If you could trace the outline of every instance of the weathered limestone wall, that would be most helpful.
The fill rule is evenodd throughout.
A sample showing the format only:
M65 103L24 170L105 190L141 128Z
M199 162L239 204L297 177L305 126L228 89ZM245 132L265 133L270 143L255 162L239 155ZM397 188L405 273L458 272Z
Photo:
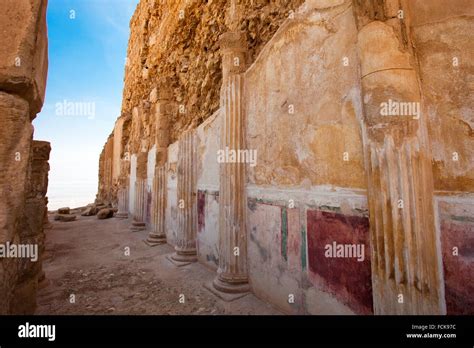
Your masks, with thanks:
M32 141L33 129L31 122L41 109L44 99L48 65L46 15L47 0L26 0L22 1L4 0L0 13L0 31L2 35L2 44L0 48L0 194L0 244L5 248L9 245L29 244L38 246L40 254L36 261L25 258L16 258L1 256L0 261L0 314L18 314L33 313L36 305L36 288L41 275L41 255L44 237L43 226L47 201L46 197L49 149L49 143Z
M2 29L3 43L0 49L0 72L1 90L10 93L18 95L29 102L30 106L29 114L31 119L35 118L36 114L40 112L44 101L46 81L48 67L46 15L47 0L26 0L22 1L6 0L2 2L2 11L0 15L0 24Z
M116 158L114 155L114 151L116 142L113 132L109 137L106 143L100 156L99 163L99 185L98 189L97 200L103 202L107 203L111 203L115 201L116 191L113 169L119 166L113 162Z
M198 151L198 178L197 183L198 195L197 199L198 219L198 231L197 235L198 243L198 260L213 269L217 269L218 265L219 207L219 165L216 159L216 154L219 149L219 141L221 114L220 109L196 129L199 144Z
M247 114L252 116L248 119L248 148L258 149L258 166L249 168L249 184L288 187L306 187L326 185L364 189L366 185L364 173L362 143L357 117L361 112L358 92L359 82L356 66L356 31L349 3L318 12L308 10L298 15L297 20L287 22L264 49L258 59L246 73ZM342 64L346 56L349 66ZM325 20L331 23L331 27L327 27ZM318 17L318 13L323 16L324 20Z
M107 204L118 205L117 196L119 189L128 188L128 179L129 172L130 154L128 150L128 142L130 130L131 118L128 114L125 114L118 118L114 125L114 129L103 148L99 160L99 183L97 197L97 201Z
M474 68L471 57L474 53L474 44L469 39L473 34L474 5L468 1L455 1L448 4L442 1L430 1L428 7L426 2L416 0L407 2L411 12L416 13L411 22L411 31L419 64L419 71L424 99L433 159L434 186L436 197L435 211L438 222L438 233L440 234L444 273L446 308L447 314L474 314L474 302L471 295L474 291L474 286L470 280L474 275L474 263L472 259L474 223L474 145L474 103L472 79Z
M474 209L472 187L472 125L471 68L472 44L466 39L472 30L472 5L463 0L449 2L390 0L308 0L301 4L235 1L225 5L219 1L203 4L176 2L167 5L142 0L133 19L123 105L124 115L132 115L128 124L123 126L121 164L128 163L129 212L136 212L135 183L142 176L148 182L146 226L150 231L150 246L165 242L186 250L186 262L200 261L216 271L216 280L208 287L212 291L236 295L250 291L289 313L316 314L472 314L472 241ZM391 101L413 104L419 114L384 113L383 104ZM219 159L219 150L247 150L246 164ZM328 246L354 246L354 255L328 255ZM196 158L189 156L189 136L195 140ZM253 10L261 5L262 17L256 21ZM144 176L142 172L139 158L147 158ZM192 205L192 211L181 210Z
M47 194L49 165L48 163L51 147L49 142L41 141L33 141L32 145L30 166L28 170L27 185L27 194L23 216L20 225L20 244L38 246L38 260L22 259L19 260L19 273L18 284L14 292L11 306L17 313L28 314L33 313L36 307L36 293L39 283L43 280L45 276L42 270L42 261L45 245L45 239L44 226L48 222L47 211Z

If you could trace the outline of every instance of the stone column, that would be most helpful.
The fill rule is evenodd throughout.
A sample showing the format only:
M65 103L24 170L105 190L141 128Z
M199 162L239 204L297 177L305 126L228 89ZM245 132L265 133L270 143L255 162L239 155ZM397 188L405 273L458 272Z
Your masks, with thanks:
M118 211L114 217L122 219L127 219L129 214L129 209L130 189L129 185L130 181L128 174L130 171L130 161L128 158L128 154L126 150L125 152L127 153L125 157L120 160L120 174L118 180L118 190L117 194L118 206Z
M147 152L140 152L137 156L137 178L135 184L135 200L133 216L133 220L131 230L133 232L141 231L146 229L146 221L147 191Z
M129 197L129 189L127 186L123 186L119 188L118 193L118 211L114 217L124 219L128 218L128 211L129 201L128 203Z
M193 131L186 131L183 135L179 143L178 156L177 180L178 216L178 231L176 241L175 252L171 257L173 261L188 263L193 262L197 260L196 240L197 224L197 197L196 184L197 176L195 135Z
M370 219L372 275L374 306L374 314L442 314L444 310L441 279L441 263L438 243L435 230L433 204L433 183L430 147L417 73L405 22L408 14L405 8L403 21L397 18L399 8L398 1L385 1L377 4L380 8L378 12L365 8L369 3L354 6L359 26L358 43L361 77L363 112L362 128L368 184L368 200ZM370 18L370 14L378 13L377 21Z
M213 283L214 289L227 293L246 293L249 289L248 280L247 261L246 220L245 216L246 208L246 195L245 191L246 175L246 163L220 163L220 172L219 217L219 263L218 274ZM243 107L243 87L247 47L243 33L234 31L223 34L220 41L222 53L223 75L223 83L221 93L221 109L223 113L221 128L221 150L237 151L245 149L245 117Z
M165 222L166 206L167 202L166 198L167 194L166 180L167 174L167 165L163 165L156 168L153 184L152 195L152 210L151 214L152 222L151 231L146 241L149 246L154 246L166 243Z
M165 217L167 202L167 159L169 140L169 118L173 111L174 107L172 100L172 91L170 87L170 83L166 80L161 82L155 100L154 96L150 98L152 102L156 101L155 112L156 118L156 137L155 141L156 147L156 161L155 174L153 183L151 219L152 217L152 228L146 241L149 246L154 246L166 243L166 237L165 228L166 224Z

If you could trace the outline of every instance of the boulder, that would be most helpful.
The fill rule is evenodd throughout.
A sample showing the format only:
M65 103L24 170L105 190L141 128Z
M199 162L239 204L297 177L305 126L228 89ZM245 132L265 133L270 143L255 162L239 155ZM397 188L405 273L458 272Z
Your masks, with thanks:
M59 213L57 214L70 214L70 208L68 207L62 207L64 208L59 208L57 212Z
M88 206L82 211L81 215L84 216L92 216L97 214L98 210L95 206Z
M65 222L75 221L76 219L76 215L66 214L57 214L54 216L54 220L58 221Z
M97 214L97 218L100 219L106 219L111 218L113 217L114 213L113 209L107 208L102 208Z

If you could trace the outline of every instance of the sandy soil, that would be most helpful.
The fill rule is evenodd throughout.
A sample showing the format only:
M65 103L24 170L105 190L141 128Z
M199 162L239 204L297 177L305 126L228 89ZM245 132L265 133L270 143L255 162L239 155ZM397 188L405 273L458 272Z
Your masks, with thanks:
M215 276L215 272L198 263L178 268L164 257L174 251L168 244L151 248L143 243L148 232L129 232L130 221L117 219L99 220L95 217L79 217L75 222L56 222L50 217L52 228L47 230L46 253L43 266L47 276L47 285L39 290L37 314L208 314L282 314L271 306L261 301L251 294L230 303L222 301L203 287L203 283L212 280ZM181 296L184 295L184 303L180 303ZM131 255L125 255L128 247ZM71 303L71 298L75 298L75 303Z

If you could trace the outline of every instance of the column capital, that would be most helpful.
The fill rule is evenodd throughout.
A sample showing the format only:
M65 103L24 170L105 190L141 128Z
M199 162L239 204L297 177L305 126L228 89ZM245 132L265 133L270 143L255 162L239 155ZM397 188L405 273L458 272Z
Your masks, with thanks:
M221 52L225 53L229 52L238 52L242 51L245 52L248 50L248 46L244 32L240 31L228 31L220 35L219 41L219 45Z
M224 33L220 36L219 43L222 58L223 80L225 81L229 75L244 73L246 69L248 46L246 39L245 33L240 31L230 31Z

